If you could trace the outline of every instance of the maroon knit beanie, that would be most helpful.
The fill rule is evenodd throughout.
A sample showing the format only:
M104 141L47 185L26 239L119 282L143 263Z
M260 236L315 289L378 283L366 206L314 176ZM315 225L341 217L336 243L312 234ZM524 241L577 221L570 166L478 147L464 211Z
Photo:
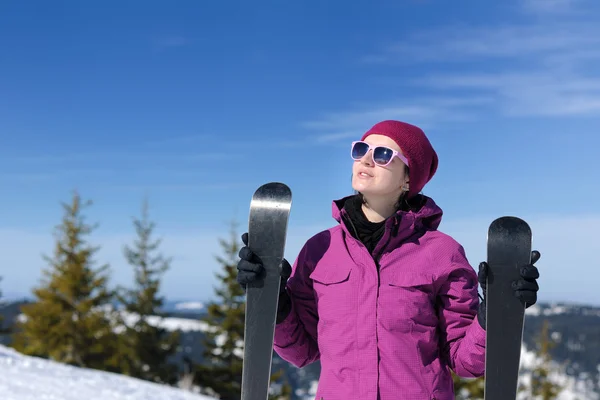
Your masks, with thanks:
M403 122L392 120L386 120L376 124L364 134L361 140L372 134L377 134L389 137L401 148L402 152L408 160L410 172L408 198L412 197L419 193L425 185L433 176L437 170L438 162L438 157L430 142L423 131L419 127Z

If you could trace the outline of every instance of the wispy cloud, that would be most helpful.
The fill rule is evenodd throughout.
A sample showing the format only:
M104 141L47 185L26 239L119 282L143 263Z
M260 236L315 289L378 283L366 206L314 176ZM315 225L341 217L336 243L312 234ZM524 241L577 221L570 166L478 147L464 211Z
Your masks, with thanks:
M251 187L248 183L240 182L212 182L198 181L200 182L168 183L163 183L157 182L144 184L140 183L108 184L104 185L107 189L118 190L152 192L180 192L184 191L209 192L232 190L237 190Z
M154 39L153 43L156 50L160 51L172 48L182 47L189 44L190 40L181 35L173 34L175 35L165 35Z
M114 150L110 149L85 152L75 152L71 151L63 153L54 153L52 154L5 156L2 161L21 164L44 164L67 165L71 166L75 163L83 168L89 162L105 162L116 163L125 162L155 165L156 163L169 162L194 162L210 160L219 160L231 158L231 154L223 151L201 151L195 152L190 148L186 148L185 151L149 151L137 148L133 150Z
M80 168L64 169L44 168L44 172L35 171L7 172L0 173L0 183L7 183L12 185L27 186L33 185L39 187L46 185L55 185L57 181L68 179L73 179L78 177L86 179L100 177L104 176L109 177L113 177L117 174L123 174L122 170L107 168Z
M430 62L447 62L458 63L505 58L506 59L522 58L532 60L560 55L566 59L573 52L592 50L600 42L599 29L595 22L566 20L562 21L544 21L521 25L509 24L493 27L485 26L479 27L450 26L439 29L416 33L395 44L385 47L373 59L380 62L403 63Z
M178 135L168 136L157 138L148 139L142 143L143 146L154 147L169 145L188 145L192 144L196 145L206 141L212 141L215 137L207 134L191 134L189 135Z
M600 14L600 8L582 8L590 2L558 0L524 0L520 3L522 10L535 11L539 14L527 22L510 22L499 25L465 26L451 26L415 33L363 59L373 66L381 65L426 66L419 76L399 82L410 87L421 87L440 93L456 95L458 89L465 96L486 96L493 99L494 110L506 115L549 116L600 116L600 25L596 22ZM446 72L450 70L456 71L459 66L462 72Z
M519 5L524 12L536 14L563 14L574 11L575 7L586 1L584 0L521 0Z
M5 184L13 186L38 188L47 187L55 187L59 185L91 187L108 191L116 190L157 192L174 191L190 191L213 192L244 187L242 183L230 181L214 181L214 175L209 164L202 164L199 159L196 164L180 164L172 165L165 161L163 168L160 163L149 163L134 165L112 166L93 168L70 168L36 164L22 171L0 173L0 184Z
M57 176L57 174L49 172L2 172L0 175L0 182L4 181L13 183L26 181L31 183L35 183L42 182L55 179Z
M359 137L364 131L368 127L379 121L386 119L399 119L414 123L426 129L440 123L454 121L463 121L470 118L469 114L462 110L466 107L472 110L482 107L487 107L494 99L484 96L457 97L447 96L439 97L418 97L389 102L385 104L357 107L353 110L347 111L326 113L314 120L303 122L302 127L317 132L316 137L310 138L318 143L329 143Z
M378 107L371 109L359 109L355 111L339 112L328 113L323 115L321 119L305 122L303 126L310 129L326 130L335 129L351 129L363 125L368 121L376 121L385 118L393 118L401 115L407 118L422 118L429 117L435 112L434 108L417 105L393 105L389 106ZM327 135L331 138L331 133Z
M554 71L545 72L497 73L462 75L436 75L419 82L432 88L441 89L469 89L494 94L499 110L506 115L515 116L556 116L600 115L600 78L589 78L564 74L559 74Z
M357 138L359 132L355 131L349 131L345 132L340 132L321 135L315 138L316 143L326 144L343 140L345 141L352 138Z

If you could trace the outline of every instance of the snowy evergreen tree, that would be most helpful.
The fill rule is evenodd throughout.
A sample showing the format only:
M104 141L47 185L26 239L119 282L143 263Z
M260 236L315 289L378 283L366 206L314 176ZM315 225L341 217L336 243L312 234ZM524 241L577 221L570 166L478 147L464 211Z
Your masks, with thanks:
M24 320L16 325L13 346L19 351L25 354L48 358L64 363L78 366L119 372L119 345L110 316L111 304L114 294L107 287L109 265L105 265L95 268L93 258L98 249L87 242L86 237L96 228L85 222L82 212L83 208L92 202L82 202L79 195L74 193L71 204L63 204L64 214L61 224L57 226L55 235L56 241L53 258L44 257L50 266L43 272L45 278L38 287L33 290L36 300L21 307Z
M241 391L245 313L245 294L236 279L237 271L238 254L241 247L241 238L232 222L229 240L220 239L220 245L224 254L215 258L222 267L221 272L216 274L221 286L215 289L217 300L208 305L207 314L203 319L211 328L206 334L204 357L204 364L197 366L196 376L196 382L207 394L216 395L222 400L239 400ZM289 385L280 383L284 371L277 371L271 376L272 388L278 388L270 398L283 400L289 398L290 392Z
M552 380L551 375L554 369L552 365L552 361L550 351L555 345L552 340L549 334L549 324L546 319L542 324L542 329L539 336L537 354L539 361L535 368L531 371L531 382L530 393L531 399L542 400L552 400L557 398L561 390L561 386Z
M4 318L3 315L0 315L0 334L2 334L6 333L4 328L3 325ZM1 288L0 289L0 304L2 304L2 300L3 296ZM1 276L0 278L0 282L1 282L3 278Z
M485 382L483 377L477 378L462 378L457 375L452 373L454 384L455 396L456 394L456 400L484 400L484 382Z
M133 223L137 237L132 247L125 246L124 255L134 271L134 287L130 289L120 288L119 299L128 315L132 318L133 322L125 328L123 339L126 344L126 374L146 380L169 384L174 384L177 379L178 367L168 361L176 351L179 343L179 336L177 332L171 332L159 326L158 321L150 322L150 319L164 316L161 310L165 299L159 295L161 277L170 267L171 260L166 258L157 251L162 241L153 239L155 224L150 221L148 213L148 204L145 199L142 206L142 213L141 218L134 218Z

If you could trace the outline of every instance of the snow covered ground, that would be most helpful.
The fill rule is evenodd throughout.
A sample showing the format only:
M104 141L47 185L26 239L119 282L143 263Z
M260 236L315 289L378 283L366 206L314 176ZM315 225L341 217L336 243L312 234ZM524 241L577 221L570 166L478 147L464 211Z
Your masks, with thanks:
M213 398L170 387L112 373L74 367L43 359L23 355L10 348L0 345L0 399L5 400L176 400L215 400Z
M10 348L0 345L0 399L5 400L169 400L214 400L214 398L117 374L74 367L51 361L23 355ZM561 384L563 389L556 400L599 400L600 396L592 392L588 382L561 374L560 368L556 368L551 374L551 380ZM539 361L533 353L523 348L521 364L522 368L520 382L527 385L530 379L529 372ZM317 382L313 382L313 389L304 395L308 399L313 397ZM525 393L521 393L518 399L535 400Z
M10 348L0 345L0 400L155 400L214 400L213 398L116 374L67 366L59 363L23 355ZM594 389L600 385L587 376L572 377L564 374L564 365L552 362L550 379L561 386L562 390L555 400L600 400L600 395ZM151 317L149 323L159 325L169 330L194 331L207 331L211 329L205 322L183 318L165 318ZM527 387L531 381L531 371L540 361L534 353L523 347L519 383ZM531 307L527 314L559 314L569 311L565 306L557 305L549 308ZM304 400L313 400L318 382L314 381L310 388L299 389L297 395ZM137 316L122 312L126 324L133 324ZM518 400L536 400L526 393L520 393Z

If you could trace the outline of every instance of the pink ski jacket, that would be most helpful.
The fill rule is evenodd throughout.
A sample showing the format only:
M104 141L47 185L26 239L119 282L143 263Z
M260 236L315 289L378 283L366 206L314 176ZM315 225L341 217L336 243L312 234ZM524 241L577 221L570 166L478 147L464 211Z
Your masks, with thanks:
M291 298L292 312L275 329L274 350L285 360L299 368L320 360L321 374L316 395L316 400L450 400L455 398L450 370L463 377L483 376L485 363L485 332L480 326L476 317L479 302L477 275L467 260L462 246L449 236L437 230L443 211L428 197L426 204L417 212L399 212L387 220L385 233L374 251L375 260L363 245L351 235L342 219L347 217L342 207L345 199L333 202L333 216L339 224L314 236L306 242L294 263L286 288Z

